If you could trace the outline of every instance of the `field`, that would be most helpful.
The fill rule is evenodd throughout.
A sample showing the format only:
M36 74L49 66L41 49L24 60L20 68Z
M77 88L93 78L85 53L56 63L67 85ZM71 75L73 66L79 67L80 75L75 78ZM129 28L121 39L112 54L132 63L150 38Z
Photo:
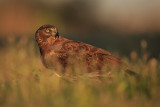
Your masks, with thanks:
M140 55L133 51L130 58L126 57L121 58L129 65L129 67L140 75L138 79L133 76L128 75L120 70L117 72L107 71L99 78L95 76L97 74L80 73L82 69L79 65L75 65L72 70L73 74L67 75L60 77L52 70L48 70L44 68L41 62L38 48L34 40L30 39L22 38L17 42L14 38L10 38L6 40L6 44L9 44L0 48L0 107L108 107L159 107L160 105L160 60L153 58L148 60L147 55L145 52L145 41L144 46L142 41L142 51Z

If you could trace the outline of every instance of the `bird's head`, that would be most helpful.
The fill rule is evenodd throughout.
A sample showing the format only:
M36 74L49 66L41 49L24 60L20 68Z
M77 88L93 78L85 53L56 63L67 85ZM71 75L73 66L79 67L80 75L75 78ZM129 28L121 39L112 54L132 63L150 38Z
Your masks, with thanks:
M36 35L36 39L40 37L43 39L46 39L50 37L55 37L55 38L59 37L58 31L57 30L55 26L51 25L47 25L49 24L45 25L44 25L39 28L36 32L35 37Z

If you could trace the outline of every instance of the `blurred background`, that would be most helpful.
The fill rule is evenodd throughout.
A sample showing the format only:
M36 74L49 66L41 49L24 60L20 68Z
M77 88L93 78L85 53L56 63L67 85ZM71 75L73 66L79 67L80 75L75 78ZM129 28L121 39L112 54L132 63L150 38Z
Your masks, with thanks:
M160 19L160 1L156 0L0 0L0 50L6 49L8 44L12 44L14 42L21 42L25 45L29 44L29 42L35 42L34 36L36 31L41 25L46 24L51 24L56 26L58 30L60 35L70 39L80 41L91 44L97 47L105 49L112 52L117 53L121 56L128 56L137 54L140 55L143 47L149 57L154 57L159 58L160 56Z

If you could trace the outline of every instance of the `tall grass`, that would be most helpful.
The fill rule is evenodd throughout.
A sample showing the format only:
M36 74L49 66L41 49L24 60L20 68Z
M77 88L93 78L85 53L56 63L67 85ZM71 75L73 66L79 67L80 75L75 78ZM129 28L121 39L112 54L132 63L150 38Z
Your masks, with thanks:
M88 74L90 73L79 73L81 68L76 64L73 72L77 73L73 75L71 74L60 77L54 73L59 71L49 70L44 68L41 62L38 49L36 44L34 40L30 40L26 38L23 38L18 41L9 39L7 42L9 44L0 50L0 107L108 107L126 107L130 106L142 107L160 107L159 99L160 101L160 62L156 59L144 60L145 54L144 52L139 58L136 52L131 53L131 58L124 58L123 60L128 63L131 69L139 73L141 78L138 79L123 72L117 72L107 71L101 77L93 76L97 73Z

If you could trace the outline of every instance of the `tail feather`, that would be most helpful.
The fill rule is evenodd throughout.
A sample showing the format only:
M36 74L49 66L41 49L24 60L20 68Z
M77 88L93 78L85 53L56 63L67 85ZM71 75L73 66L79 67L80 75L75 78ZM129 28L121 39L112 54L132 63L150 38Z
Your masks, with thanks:
M129 69L125 70L125 72L131 76L133 76L137 78L135 79L140 79L140 75L137 73Z

